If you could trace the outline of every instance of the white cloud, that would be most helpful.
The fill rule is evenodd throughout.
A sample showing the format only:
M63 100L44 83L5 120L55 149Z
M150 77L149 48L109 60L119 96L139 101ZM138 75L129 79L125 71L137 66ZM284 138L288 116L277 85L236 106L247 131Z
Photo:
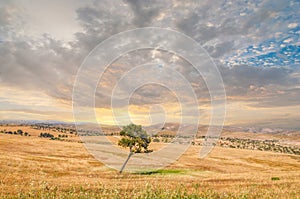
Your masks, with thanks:
M288 26L288 28L295 28L299 25L296 23L290 23Z

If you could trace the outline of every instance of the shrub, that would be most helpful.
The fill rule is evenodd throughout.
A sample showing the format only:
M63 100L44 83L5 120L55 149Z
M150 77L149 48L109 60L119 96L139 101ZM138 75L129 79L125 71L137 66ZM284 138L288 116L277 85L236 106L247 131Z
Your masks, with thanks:
M278 177L272 177L271 179L272 181L279 180L281 179Z
M17 134L18 134L22 136L23 135L23 131L19 129L17 130Z
M38 137L52 138L55 136L49 133L40 133L40 136Z

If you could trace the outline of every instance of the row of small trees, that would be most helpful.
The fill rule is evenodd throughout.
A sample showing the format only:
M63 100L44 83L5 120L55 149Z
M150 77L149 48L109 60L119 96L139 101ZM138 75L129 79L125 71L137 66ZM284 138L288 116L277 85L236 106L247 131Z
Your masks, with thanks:
M45 124L38 124L30 126L34 129L45 130L52 130L54 132L68 133L77 135L77 134L76 130L72 128L58 127Z
M49 133L40 133L39 137L50 138L54 138L54 135ZM67 135L63 135L65 134L61 135L59 133L58 138L66 138L69 136Z
M8 134L15 135L28 136L32 136L27 132L23 132L23 131L19 129L16 131L5 131L7 130L0 131L0 133Z

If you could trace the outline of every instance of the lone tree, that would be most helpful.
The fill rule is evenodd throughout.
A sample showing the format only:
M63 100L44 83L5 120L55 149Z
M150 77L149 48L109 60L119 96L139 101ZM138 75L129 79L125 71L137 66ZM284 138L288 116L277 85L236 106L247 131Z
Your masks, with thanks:
M120 171L121 174L124 169L131 156L135 153L148 153L153 151L149 150L148 147L151 141L151 139L147 134L145 130L143 129L141 125L130 124L126 126L125 126L120 133L121 136L124 136L119 140L118 145L119 145L125 148L129 148L130 152Z

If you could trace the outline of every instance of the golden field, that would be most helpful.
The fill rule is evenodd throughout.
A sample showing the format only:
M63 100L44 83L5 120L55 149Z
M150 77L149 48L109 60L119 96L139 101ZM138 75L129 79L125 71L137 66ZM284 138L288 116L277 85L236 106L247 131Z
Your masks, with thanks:
M0 126L0 130L6 129L14 131L21 129L31 134L31 136L23 136L0 133L0 198L7 198L300 198L300 156L296 155L252 150L216 147L204 160L197 157L201 146L191 146L181 158L163 170L146 173L126 173L120 174L116 171L108 168L93 158L79 141L78 137L73 135L67 139L71 141L52 140L38 137L40 132L48 132L44 130L33 129L29 126ZM162 143L150 143L153 149L159 148Z

